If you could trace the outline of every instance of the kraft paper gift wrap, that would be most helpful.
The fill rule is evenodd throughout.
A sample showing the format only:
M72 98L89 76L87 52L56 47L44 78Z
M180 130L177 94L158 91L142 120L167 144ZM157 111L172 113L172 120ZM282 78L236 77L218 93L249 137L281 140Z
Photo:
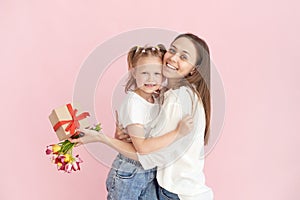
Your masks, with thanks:
M73 108L73 104L66 104L66 105L56 108L53 110L49 117L51 123L55 132L56 132L57 136L60 141L65 140L76 134L76 129L80 128L78 127L85 128L91 125L89 123L87 117L90 116L88 112L83 112L79 109L79 105L75 104Z

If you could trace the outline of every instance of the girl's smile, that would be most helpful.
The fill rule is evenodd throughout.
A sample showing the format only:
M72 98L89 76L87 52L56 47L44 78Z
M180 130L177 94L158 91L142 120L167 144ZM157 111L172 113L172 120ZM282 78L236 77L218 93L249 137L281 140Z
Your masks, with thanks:
M150 57L141 58L137 63L137 65L132 72L136 82L137 87L138 88L134 91L141 96L146 99L149 99L155 91L159 89L161 85L163 79L162 74L162 62L160 58L150 56Z

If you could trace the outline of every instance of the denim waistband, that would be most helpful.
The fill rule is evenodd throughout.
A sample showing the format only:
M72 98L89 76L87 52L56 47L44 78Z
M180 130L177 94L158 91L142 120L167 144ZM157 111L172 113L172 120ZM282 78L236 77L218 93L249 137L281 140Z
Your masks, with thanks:
M138 167L139 167L143 168L140 162L127 157L121 154L118 154L117 158L118 156L118 158L134 165Z

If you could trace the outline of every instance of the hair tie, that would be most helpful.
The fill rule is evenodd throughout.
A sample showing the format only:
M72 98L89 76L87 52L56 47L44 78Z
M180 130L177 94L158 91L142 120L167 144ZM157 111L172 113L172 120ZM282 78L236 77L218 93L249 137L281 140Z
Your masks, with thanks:
M137 51L138 53L138 51L140 47L138 46L136 46L135 54Z

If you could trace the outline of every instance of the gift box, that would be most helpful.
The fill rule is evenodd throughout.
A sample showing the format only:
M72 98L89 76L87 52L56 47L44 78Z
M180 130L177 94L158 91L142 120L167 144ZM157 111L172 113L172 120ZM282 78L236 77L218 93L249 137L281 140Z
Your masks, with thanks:
M89 127L89 122L87 118L89 116L90 116L88 112L81 112L78 105L75 105L76 108L73 108L73 104L68 104L57 108L53 110L49 117L51 123L55 132L56 132L57 136L60 141L65 140L76 134L76 129Z

